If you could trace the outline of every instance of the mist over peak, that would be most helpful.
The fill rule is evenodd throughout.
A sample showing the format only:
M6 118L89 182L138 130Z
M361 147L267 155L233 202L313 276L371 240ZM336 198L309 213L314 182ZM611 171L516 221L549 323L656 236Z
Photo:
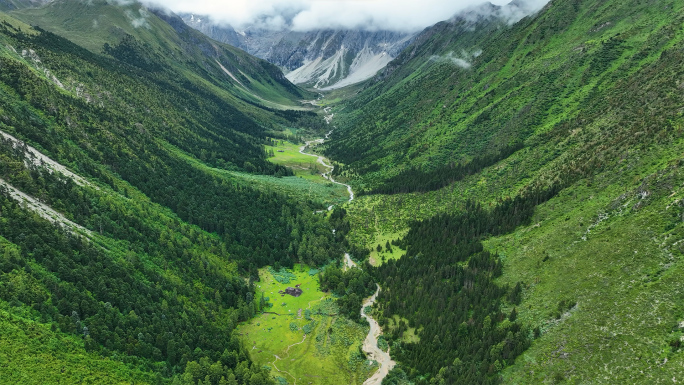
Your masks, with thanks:
M383 30L401 32L414 32L449 18L461 11L488 3L483 0L425 0L418 2L411 0L383 0L361 1L334 0L328 1L304 0L266 0L260 1L238 0L144 0L144 3L151 6L165 8L178 13L190 13L209 17L206 21L216 25L228 25L238 28L254 28L276 30L288 29L302 32L321 29L339 29L372 31ZM518 13L513 18L519 19L527 14L535 12L546 4L548 0L518 0L513 7L491 7L495 9L511 9ZM497 5L506 5L507 0L493 1Z

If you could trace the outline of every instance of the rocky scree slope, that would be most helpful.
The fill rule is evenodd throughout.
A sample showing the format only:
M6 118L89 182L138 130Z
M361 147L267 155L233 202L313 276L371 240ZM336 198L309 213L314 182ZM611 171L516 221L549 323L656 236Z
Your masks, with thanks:
M397 56L401 50L409 44L415 33L403 33L383 31L318 30L306 32L300 32L288 30L267 30L256 28L248 28L238 31L230 26L216 26L210 20L208 16L182 15L184 21L190 26L219 41L236 46L256 56L269 61L289 73L285 76L293 83L324 90L338 88L364 81L373 76L389 62Z

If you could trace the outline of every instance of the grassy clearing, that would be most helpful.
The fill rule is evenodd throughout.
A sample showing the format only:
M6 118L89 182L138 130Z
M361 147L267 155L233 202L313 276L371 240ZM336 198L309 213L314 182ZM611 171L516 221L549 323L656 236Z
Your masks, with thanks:
M324 207L334 204L340 204L348 201L348 196L342 195L343 192L346 193L346 189L340 189L338 184L325 184L313 182L311 180L299 176L278 178L270 176L258 175L236 172L231 172L231 174L254 185L260 189L273 189L283 193L290 194L304 200L316 202L319 206Z
M302 174L315 175L311 173L312 166L317 166L316 170L318 174L325 171L325 169L322 165L318 164L315 157L302 154L299 151L302 145L282 140L279 141L277 146L266 146L266 151L273 151L275 156L268 159L273 163L283 165L293 168L298 176ZM302 171L306 171L306 173L302 173Z
M367 327L361 326L337 315L335 300L331 295L320 291L316 272L305 266L296 265L294 270L289 272L292 278L289 283L280 283L268 269L260 270L260 281L257 287L257 295L268 299L272 306L264 308L264 313L240 325L237 329L246 345L251 348L250 356L258 365L268 365L275 377L282 377L290 384L361 384L378 367L374 363L367 361L360 352L360 347L368 331ZM282 295L277 292L299 284L304 293L299 297Z
M231 171L210 167L198 159L184 152L171 144L164 142L163 145L174 152L178 156L199 169L210 172L218 176L247 183L259 189L268 190L274 190L278 192L291 195L299 199L305 199L316 203L323 208L333 204L345 203L348 199L347 189L342 186L328 182L318 174L312 175L301 172L301 175L290 177L278 177L263 175L248 174L243 172ZM309 157L299 154L303 157L314 159L313 157ZM291 147L295 145L288 142ZM289 151L290 156L292 151Z
M401 340L406 343L416 343L420 342L419 334L422 328L418 330L414 327L408 327L403 333ZM409 321L405 318L401 317L398 315L394 315L393 317L388 319L388 332L390 333L399 327L399 323L402 321L407 325Z
M313 193L323 198L331 204L345 203L348 199L348 193L345 187L341 185L332 183L324 178L320 175L328 170L318 162L316 157L302 154L299 151L302 145L293 143L288 141L280 140L276 146L265 146L267 152L273 152L274 156L268 159L273 163L289 167L294 171L297 178L304 180L311 184L305 186L304 190L309 189L309 194ZM323 185L323 190L320 189Z
M394 259L398 259L405 254L406 250L403 250L397 246L391 244L391 253L386 247L387 242L392 243L392 241L403 238L406 234L406 230L401 232L393 233L376 233L373 242L368 245L371 251L369 261L372 265L376 267L389 260ZM377 251L377 246L381 246L381 252Z

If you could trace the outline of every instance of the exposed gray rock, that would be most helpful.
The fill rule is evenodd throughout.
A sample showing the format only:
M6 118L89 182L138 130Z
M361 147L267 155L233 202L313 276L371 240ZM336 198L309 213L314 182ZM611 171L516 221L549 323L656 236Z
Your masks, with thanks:
M182 15L183 20L190 26L218 41L233 45L281 67L287 73L286 77L295 84L301 84L321 89L330 89L361 82L371 77L380 70L410 43L415 34L383 31L319 30L307 32L301 32L286 30L271 30L252 28L237 30L230 26L217 26L210 22L209 18L195 15Z

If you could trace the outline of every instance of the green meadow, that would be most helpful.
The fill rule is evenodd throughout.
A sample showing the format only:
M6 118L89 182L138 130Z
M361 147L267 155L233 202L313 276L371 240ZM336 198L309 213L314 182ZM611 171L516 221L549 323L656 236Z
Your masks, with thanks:
M266 175L252 174L244 172L226 170L212 167L174 146L167 143L163 144L177 156L191 164L196 168L230 180L248 184L253 187L268 191L273 191L290 195L296 198L314 202L321 207L327 207L332 204L344 203L349 199L346 187L326 181L321 175L323 168L320 164L315 163L314 157L304 155L299 153L298 146L288 141L278 148L286 148L287 152L281 153L274 151L278 156L269 160L274 163L288 165L298 164L300 167L292 167L296 175L287 177L278 177ZM303 171L306 166L318 166L317 172ZM267 151L275 147L266 146Z
M361 351L361 345L368 331L368 327L357 324L339 316L335 298L330 294L320 291L317 272L304 265L296 265L293 270L283 270L276 272L270 268L260 269L260 280L257 284L257 294L262 304L262 313L238 326L237 330L250 353L250 358L257 364L268 367L281 384L362 384L377 368L377 364L366 360ZM279 293L287 288L299 285L303 292L299 297Z
M269 152L273 151L273 156L268 159L273 163L290 167L295 171L296 176L300 176L309 180L321 183L328 182L320 175L328 170L318 162L316 157L302 154L299 151L303 144L297 144L283 140L278 140L275 146L266 146L266 151ZM311 152L310 148L306 151Z
M267 159L272 163L289 167L294 171L295 177L305 181L301 189L303 194L307 194L325 198L332 204L334 203L339 204L347 201L349 196L345 187L341 185L332 183L324 178L320 175L328 170L324 166L317 162L317 158L313 156L305 155L299 152L302 145L283 140L277 140L275 146L265 146L266 152L274 154ZM313 153L310 147L306 152Z

